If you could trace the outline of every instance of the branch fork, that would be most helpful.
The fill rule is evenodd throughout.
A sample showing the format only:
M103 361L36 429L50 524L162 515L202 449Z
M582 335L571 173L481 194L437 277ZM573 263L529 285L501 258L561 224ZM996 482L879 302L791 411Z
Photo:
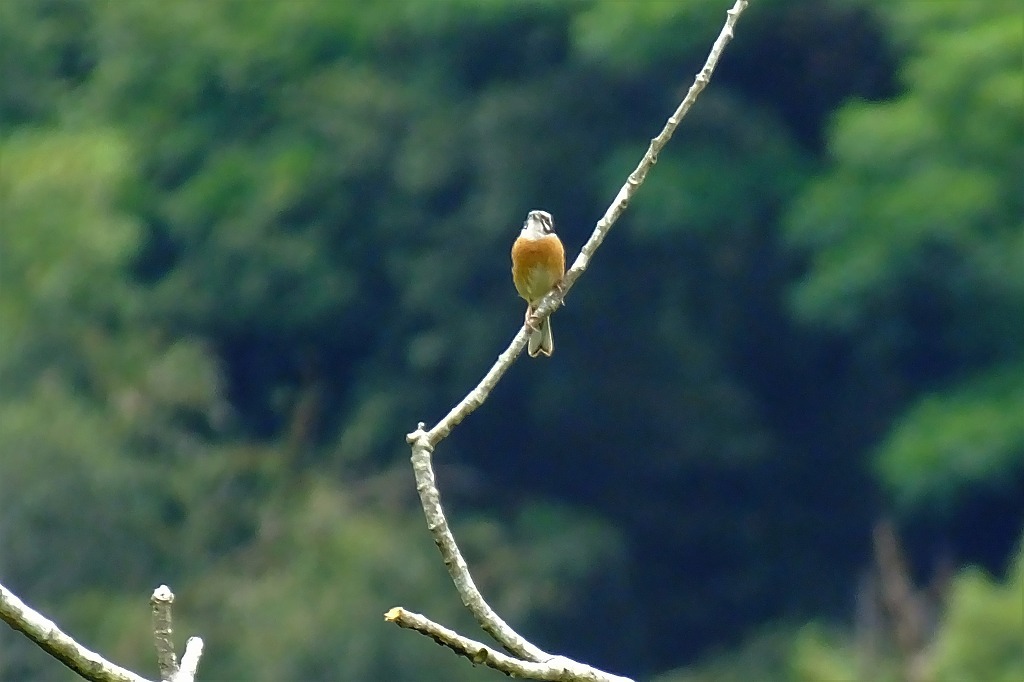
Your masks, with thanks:
M407 437L411 450L411 463L426 522L461 599L480 625L509 655L461 635L423 616L400 607L394 607L385 614L385 621L420 632L474 663L491 667L514 677L565 682L631 682L626 678L611 674L567 658L546 653L520 635L493 611L477 588L451 531L441 505L431 459L436 446L463 420L482 405L494 387L525 347L530 326L537 326L563 304L564 298L587 267L592 256L639 188L677 127L708 83L725 47L733 37L736 22L750 0L736 0L704 64L684 98L658 135L653 139L636 169L630 174L560 283L542 301L477 385L429 431L422 421Z
M187 640L185 650L179 663L176 659L172 637L172 627L171 606L175 598L169 587L162 584L154 592L150 599L154 634L154 641L156 649L161 682L194 682L203 648L203 641L197 637L192 637Z
M0 619L26 636L42 649L83 678L95 682L150 682L150 680L117 665L85 647L64 632L53 622L27 605L5 587L0 584ZM162 585L155 590L151 599L154 633L161 682L194 682L204 642L196 636L189 639L179 665L176 660L171 637L171 607L174 597L168 586Z

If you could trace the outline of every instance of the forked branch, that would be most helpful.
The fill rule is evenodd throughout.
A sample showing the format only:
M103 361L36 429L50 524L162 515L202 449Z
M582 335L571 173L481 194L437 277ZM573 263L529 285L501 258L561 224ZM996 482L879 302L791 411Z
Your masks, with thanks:
M407 437L416 484L427 523L464 605L470 610L483 630L517 658L512 660L461 636L426 618L397 607L387 613L388 620L420 631L477 663L481 663L515 676L541 680L623 681L624 679L543 651L514 631L487 603L477 588L452 534L442 508L431 461L434 448L466 417L480 407L526 345L528 328L525 324L479 383L429 431L422 422ZM591 258L643 182L658 156L709 81L725 47L732 39L735 25L749 0L736 0L704 64L681 103L669 118L661 132L653 139L637 167L629 176L565 275L560 286L546 296L529 322L534 326L561 306L566 295L588 266Z
M115 664L80 644L64 632L54 623L27 605L5 587L0 584L0 618L14 629L22 633L42 649L82 677L93 682L151 682L145 678ZM189 639L179 665L175 660L171 635L170 605L173 601L173 595L167 586L161 586L155 591L151 600L153 611L154 633L162 682L194 682L204 643L197 636Z

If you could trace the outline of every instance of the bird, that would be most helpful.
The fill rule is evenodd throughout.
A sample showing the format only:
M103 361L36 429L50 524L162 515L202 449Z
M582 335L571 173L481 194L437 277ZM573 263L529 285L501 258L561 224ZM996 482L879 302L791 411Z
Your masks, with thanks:
M561 282L565 269L565 256L563 244L554 231L554 222L550 213L540 210L533 210L528 213L519 236L514 242L511 252L513 282L518 293L527 303L525 322L528 328L528 352L531 357L552 355L554 348L550 318L544 319L535 327L529 321L537 306L549 291Z

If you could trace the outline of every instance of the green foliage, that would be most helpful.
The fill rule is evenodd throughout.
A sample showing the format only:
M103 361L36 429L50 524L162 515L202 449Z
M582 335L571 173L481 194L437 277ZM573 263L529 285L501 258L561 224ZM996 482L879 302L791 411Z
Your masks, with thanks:
M920 663L923 679L939 682L1009 681L1019 679L1024 671L1024 649L1020 646L1024 632L1024 544L1018 551L1003 581L995 580L977 567L968 566L955 575L944 593L944 607ZM817 622L795 628L781 623L765 629L728 653L711 657L700 665L675 671L656 678L656 682L726 682L753 679L784 682L832 682L839 680L854 682L896 682L904 679L903 662L897 654L894 641L879 641L879 633L866 631L853 632Z
M582 56L624 72L641 73L655 63L677 59L672 65L678 68L680 54L692 57L705 53L709 44L704 36L711 34L724 18L725 6L696 0L681 2L649 2L628 4L612 0L600 0L590 3L574 17L572 29L573 44ZM696 26L701 27L700 31L691 30Z
M0 220L5 228L0 235L0 249L4 260L0 281L0 372L33 374L41 368L25 356L72 341L82 344L85 331L98 317L109 316L130 303L133 287L124 280L122 268L133 256L141 237L137 223L114 206L118 190L128 175L128 151L123 141L109 131L68 132L35 130L16 133L0 141Z
M207 638L202 674L222 679L475 679L488 674L381 619L398 602L472 633L422 523L403 455L402 433L438 417L473 384L520 323L522 310L508 277L508 249L526 209L549 208L570 254L579 246L706 55L727 7L705 2L457 0L372 3L225 0L28 0L0 5L0 578L93 647L153 675L144 595L165 582L177 592L177 631ZM803 619L846 602L875 503L866 453L880 442L878 471L897 499L953 501L1008 477L1019 456L1021 302L1020 123L1011 23L925 3L888 10L885 34L861 2L780 2L753 5L724 64L556 321L560 353L549 363L520 363L437 455L445 502L480 585L502 614L545 646L630 675L653 674L740 639L750 626L781 615ZM816 678L849 670L841 635L824 626L775 632L686 679ZM884 92L887 40L914 55L904 73L907 91L893 102L852 104L837 115L831 147L837 169L814 174L823 116L843 97ZM54 663L5 641L0 679L50 678ZM841 332L843 347L795 325L783 302L804 256L812 267L792 296L802 319ZM787 246L777 218L788 213Z
M1004 582L997 582L978 568L967 568L958 575L951 586L948 609L937 634L934 645L934 662L935 678L941 682L1009 682L1024 677L1024 648L1021 644L1024 633L1024 542L1023 540Z
M27 2L7 2L0 4L0 72L4 76L0 94L0 132L16 124L51 122L58 118L61 105L72 96L74 89L86 80L95 63L95 34L92 30L95 16L90 9L88 0L47 0Z
M450 400L445 378L461 389L478 369L470 363L450 378L454 340L465 339L471 356L486 356L514 303L463 313L451 307L497 243L507 250L507 216L520 214L529 185L512 159L542 118L527 106L546 85L502 81L478 92L477 68L464 62L453 100L437 99L440 76L523 11L521 5L481 5L473 16L452 5L427 14L410 2L404 14L326 3L298 4L201 3L110 2L80 7L94 61L66 111L58 100L22 102L17 78L3 82L8 120L65 118L65 125L16 127L2 139L0 361L6 386L0 408L0 505L5 543L2 573L25 597L120 663L151 671L148 637L136 611L153 585L169 581L179 594L178 631L199 630L209 643L203 667L213 677L317 678L407 678L426 668L451 679L476 679L479 673L449 653L393 631L381 616L399 602L471 631L412 502L407 472L390 473L394 440L411 422L410 408ZM624 560L607 523L541 504L527 507L506 530L488 515L462 528L480 580L507 617L548 627L566 618L589 585ZM440 37L465 43L408 73L389 74L407 38L427 46ZM2 663L3 678L44 677L49 664L20 649ZM25 52L39 79L51 79L48 50L65 49L45 40ZM24 30L46 33L55 15L18 11ZM558 17L562 11L538 3L524 17ZM540 53L559 58L554 43Z
M1024 670L1024 651L1020 645L1024 632L1024 579L1021 570L1024 551L1019 551L1003 583L996 582L975 567L967 567L954 577L946 596L946 602L933 638L923 655L922 665L927 679L937 682L1007 681L1019 679ZM828 637L819 629L805 629L795 639L792 650L793 679L809 682L828 682L832 680L900 680L900 662L891 652L883 658L874 657L853 638L837 633Z
M1024 413L1024 367L999 367L989 375L951 391L945 391L919 401L898 423L880 448L878 463L881 478L905 504L921 504L924 500L952 502L956 500L958 492L986 485L996 486L1009 485L1024 464L1024 421L1019 416Z
M900 679L892 662L889 661L881 665L875 662L869 675L865 675L859 670L855 648L839 633L817 624L808 624L795 633L791 651L791 679L803 682L828 682L832 680L849 680L870 679L879 682L896 682Z
M787 629L780 627L759 632L751 636L739 646L713 655L698 665L672 671L654 678L653 682L743 682L754 679L770 682L789 682L788 652L793 634Z
M811 184L790 215L788 237L808 253L809 272L792 294L793 307L802 318L861 338L864 367L894 374L881 392L910 405L878 447L878 471L896 500L920 506L927 501L947 503L979 484L1008 490L1019 479L1024 456L1024 434L1021 430L1021 350L1024 346L1024 206L1019 180L1024 174L1024 92L1021 88L1019 7L996 3L982 16L947 4L919 4L884 9L912 55L903 73L907 92L889 103L850 103L837 115L830 146L836 168Z

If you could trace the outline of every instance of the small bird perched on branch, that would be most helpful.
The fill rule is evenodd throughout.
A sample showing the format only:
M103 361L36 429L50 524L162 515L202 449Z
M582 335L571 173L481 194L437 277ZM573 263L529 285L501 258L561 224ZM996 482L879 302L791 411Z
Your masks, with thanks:
M544 319L535 329L529 321L536 307L550 290L562 280L565 268L565 257L563 245L554 231L552 215L544 211L534 210L529 212L519 236L514 242L511 253L513 282L520 296L527 301L526 324L530 329L528 339L528 352L531 357L541 355L550 356L554 349L550 318Z

